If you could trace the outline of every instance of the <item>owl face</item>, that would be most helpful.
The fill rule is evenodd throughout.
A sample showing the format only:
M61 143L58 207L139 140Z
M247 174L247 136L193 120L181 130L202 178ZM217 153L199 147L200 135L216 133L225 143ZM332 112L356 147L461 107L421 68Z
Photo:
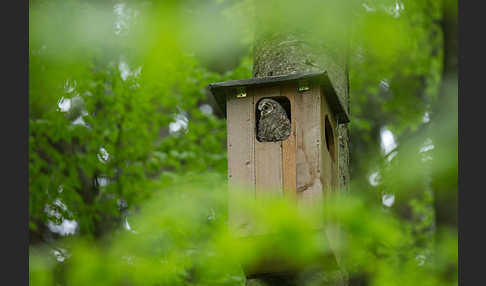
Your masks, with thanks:
M289 137L291 128L291 124L285 110L279 102L273 99L269 98L265 98L260 100L257 107L260 112L260 117L256 119L258 120L256 129L257 133L257 140L260 142L273 142L280 141L284 140Z
M261 100L258 106L258 109L261 113L261 117L263 117L271 113L275 108L275 101L271 99L264 99L262 100Z

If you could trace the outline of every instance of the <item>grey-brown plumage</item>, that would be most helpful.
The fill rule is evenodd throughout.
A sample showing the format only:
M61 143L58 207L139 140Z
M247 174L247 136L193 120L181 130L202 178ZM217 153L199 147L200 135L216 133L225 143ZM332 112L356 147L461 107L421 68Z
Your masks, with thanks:
M260 101L257 108L260 112L260 116L258 124L258 128L257 137L260 142L272 142L285 140L290 134L291 124L286 112L282 106L275 100L269 98L265 98Z

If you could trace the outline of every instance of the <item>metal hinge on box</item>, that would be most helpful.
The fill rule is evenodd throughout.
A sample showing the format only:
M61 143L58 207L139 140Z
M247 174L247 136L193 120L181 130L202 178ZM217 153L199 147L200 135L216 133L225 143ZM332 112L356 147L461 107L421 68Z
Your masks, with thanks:
M239 98L243 98L247 96L246 89L245 87L240 87L238 88L237 89L237 93L236 97Z
M298 91L301 92L302 92L310 90L310 86L308 81L306 80L299 80L298 83Z

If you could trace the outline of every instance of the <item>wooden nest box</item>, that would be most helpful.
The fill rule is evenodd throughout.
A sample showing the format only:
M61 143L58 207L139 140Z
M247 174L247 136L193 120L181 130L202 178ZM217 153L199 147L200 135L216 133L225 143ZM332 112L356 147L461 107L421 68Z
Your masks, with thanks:
M216 101L227 119L227 146L229 187L236 186L239 192L246 192L242 195L257 201L269 195L279 197L293 197L299 208L320 204L327 191L338 186L339 178L337 125L350 121L346 110L337 95L326 72L316 72L228 81L210 84L209 87ZM262 110L258 109L259 102L267 98L275 100L282 106L290 123L290 131L288 136L281 140L267 141L258 137ZM233 207L235 196L229 195L229 224L238 236L251 236L256 234Z

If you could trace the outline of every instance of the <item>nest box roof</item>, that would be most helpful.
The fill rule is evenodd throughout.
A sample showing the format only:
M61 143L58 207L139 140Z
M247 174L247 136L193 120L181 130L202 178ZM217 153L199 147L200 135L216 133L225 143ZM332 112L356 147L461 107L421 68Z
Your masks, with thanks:
M326 98L329 103L331 108L335 113L339 123L345 123L349 122L349 117L347 112L337 94L328 76L327 72L321 71L322 72L302 73L278 76L272 76L239 80L232 80L223 82L213 83L208 86L218 105L226 118L226 96L231 95L236 95L239 89L243 87L252 87L278 85L286 83L297 82L304 80L309 83L318 83L324 91Z

